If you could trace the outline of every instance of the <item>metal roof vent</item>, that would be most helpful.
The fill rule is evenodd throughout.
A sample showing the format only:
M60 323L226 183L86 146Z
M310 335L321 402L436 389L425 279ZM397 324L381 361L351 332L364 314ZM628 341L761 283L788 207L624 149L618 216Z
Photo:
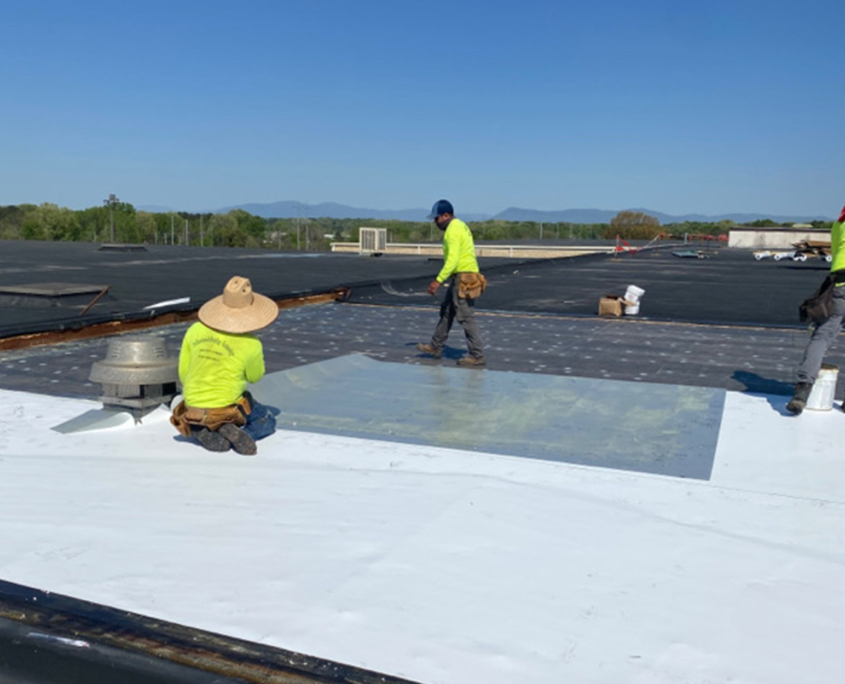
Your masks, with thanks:
M160 404L169 404L176 394L176 384L178 376L178 359L168 357L164 338L152 336L127 336L113 339L109 343L106 359L93 364L90 375L90 380L101 383L103 394L100 399L106 408L118 408L130 411L137 419L150 412Z

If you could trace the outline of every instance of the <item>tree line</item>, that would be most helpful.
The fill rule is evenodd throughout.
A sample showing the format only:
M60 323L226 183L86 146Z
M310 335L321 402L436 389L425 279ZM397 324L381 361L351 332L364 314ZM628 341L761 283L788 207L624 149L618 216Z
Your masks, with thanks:
M331 241L357 241L359 227L386 228L389 242L408 243L439 242L442 236L433 223L390 220L316 218L262 218L239 209L225 213L151 212L136 210L130 203L118 202L113 205L74 210L49 203L0 206L0 239L133 243L263 248L287 251L329 251ZM661 237L681 237L685 234L725 235L735 224L729 220L715 223L696 222L662 225L657 219L641 212L622 211L608 223L588 224L523 222L494 220L469 223L477 241L576 240L604 239L649 240ZM741 225L760 227L781 225L768 218ZM814 221L812 226L828 228L830 223Z

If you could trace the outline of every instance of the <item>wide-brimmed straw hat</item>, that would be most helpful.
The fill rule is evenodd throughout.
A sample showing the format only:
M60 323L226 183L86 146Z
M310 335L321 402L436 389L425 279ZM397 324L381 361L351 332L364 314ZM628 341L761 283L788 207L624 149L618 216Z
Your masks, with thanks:
M208 301L199 309L198 316L201 322L211 328L224 332L237 334L252 332L268 326L277 318L279 311L277 304L266 296L253 292L250 280L236 275L228 281L224 289L223 294Z

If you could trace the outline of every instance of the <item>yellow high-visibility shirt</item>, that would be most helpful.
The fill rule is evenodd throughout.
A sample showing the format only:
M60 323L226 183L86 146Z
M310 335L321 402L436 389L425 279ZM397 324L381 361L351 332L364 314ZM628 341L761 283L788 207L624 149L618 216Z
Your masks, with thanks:
M188 329L182 343L179 359L179 377L183 387L183 397L187 406L198 408L219 408L233 404L242 397L248 383L255 383L264 376L265 368L262 343L254 334L233 334L216 331L197 321Z
M463 272L479 273L472 234L467 224L457 218L453 218L445 230L443 238L444 265L436 278L438 282L442 283L456 273Z
M831 231L831 254L832 258L831 267L831 272L845 269L845 222L834 222ZM844 283L839 285L845 285Z

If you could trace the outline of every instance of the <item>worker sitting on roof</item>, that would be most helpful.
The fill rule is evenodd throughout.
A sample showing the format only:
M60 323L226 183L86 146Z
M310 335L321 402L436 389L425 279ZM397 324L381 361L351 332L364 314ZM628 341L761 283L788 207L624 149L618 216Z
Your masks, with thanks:
M824 356L839 334L845 319L845 206L839 217L831 226L831 260L830 275L833 283L830 314L823 320L815 322L811 338L805 350L803 358L797 370L797 381L793 396L785 408L793 414L800 415L806 406L814 383L820 370Z
M198 312L199 322L193 324L186 333L181 346L178 368L184 399L173 411L171 422L182 435L196 439L209 451L224 452L232 448L238 453L248 455L258 453L255 441L275 432L275 417L269 408L256 402L246 390L247 384L259 381L266 371L261 341L252 333L271 324L278 316L278 306L268 297L254 293L249 279L236 276L229 280L222 294L205 303Z

